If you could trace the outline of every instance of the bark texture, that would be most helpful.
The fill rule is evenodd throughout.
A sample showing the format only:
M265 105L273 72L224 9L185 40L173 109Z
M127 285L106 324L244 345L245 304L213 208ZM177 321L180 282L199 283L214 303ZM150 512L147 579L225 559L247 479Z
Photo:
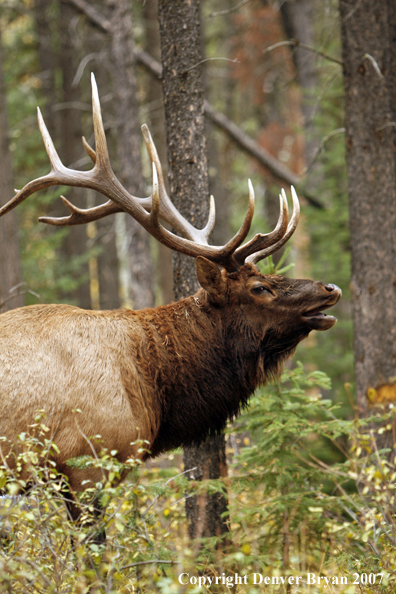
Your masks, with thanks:
M146 118L150 131L153 136L162 166L165 180L167 177L167 158L165 124L165 118L163 104L163 96L162 83L160 79L156 77L150 76L147 81L145 103L149 109ZM145 50L157 64L160 69L160 40L158 18L158 0L147 0L144 5L145 39ZM173 284L172 251L161 243L156 246L158 251L156 275L157 275L161 296L161 303L165 304L173 301Z
M394 59L396 50L395 3L391 0L340 0L340 10L344 69L346 146L349 183L351 248L352 252L352 300L355 340L355 361L357 401L363 412L371 402L396 400L396 241L395 237L396 217L396 186L395 153L396 127L395 95L396 67Z
M89 226L92 245L99 248L98 258L91 259L91 266L96 264L99 302L98 307L103 310L115 309L121 306L120 298L119 263L116 242L116 217L110 216L99 220ZM94 71L99 91L101 97L111 96L113 91L112 79L111 74L112 70L109 60L110 36L108 31L104 31L91 22L89 18L85 24L86 30L85 53L94 57L84 72L81 82L87 95L87 103L89 103L91 91L89 76L89 69ZM107 140L111 157L116 153L115 135L111 134L111 130L107 131ZM90 197L97 206L105 201L102 195L91 190ZM107 103L103 114L105 128L112 119L108 112L108 105ZM98 1L95 6L105 13L106 12L103 0ZM94 280L91 267L91 294Z
M140 128L137 94L137 83L135 73L135 64L131 4L126 0L106 0L110 24L111 46L111 59L113 66L113 79L116 104L117 138L119 165L119 179L129 192L138 197L146 195L146 190L142 172L141 149L142 138ZM131 276L131 297L134 309L154 306L154 295L152 285L153 274L148 234L132 217L127 217L126 222L129 239L129 257Z
M8 215L0 219L0 313L23 305L23 297L16 288L21 282L21 276L19 254L18 234L16 220L15 211L11 211ZM2 68L2 59L1 36L0 34L0 206L4 205L14 194L11 155L9 149L9 143L6 108L5 91Z
M71 5L60 2L60 34L61 44L59 60L63 78L62 95L62 101L66 108L59 111L59 123L62 159L66 166L72 167L83 155L83 151L81 143L82 131L81 113L77 106L80 100L80 90L73 85L73 81L78 64L78 35L76 31L77 20L76 19L77 13ZM64 261L66 268L76 259L84 259L87 248L87 232L84 226L76 226L70 228L63 244L60 249L60 257ZM71 270L70 274L77 280L78 285L76 290L66 292L61 297L69 302L73 301L82 308L91 309L91 303L88 262L83 260L77 270ZM87 192L83 189L75 188L69 196L75 205L85 209ZM61 213L64 217L64 208L59 201L55 207L55 216Z
M202 79L199 1L185 2L181 0L170 2L163 0L159 2L159 19L160 25L164 96L170 190L173 201L178 210L197 227L204 227L207 218L208 210L209 183L205 139L205 129ZM175 298L180 299L199 289L195 273L195 263L193 259L179 254L174 254Z
M316 57L313 53L297 47L293 51L293 59L296 70L298 82L302 90L304 99L301 106L304 120L304 127L307 139L305 149L307 163L312 158L316 150L316 139L313 135L314 129L312 118L315 107L314 97L317 84ZM304 44L310 46L314 46L313 23L314 0L287 0L281 4L280 9L286 34L291 39L295 39Z
M186 500L186 514L189 521L189 534L191 538L197 539L215 536L220 537L229 531L227 522L228 510L228 499L224 494L219 492L208 496L206 489L197 496L191 497ZM224 435L222 434L215 437L209 437L201 446L185 448L183 457L185 469L195 469L190 472L190 479L199 481L221 479L227 477L226 447Z
M181 213L197 227L203 227L206 221L208 212L209 180L205 141L204 100L201 64L202 60L200 30L200 4L198 0L187 2L183 0L168 1L159 0L159 14L167 143L170 192L175 205ZM227 500L217 495L203 499L194 498L188 499L186 509L189 522L189 533L192 538L198 538L202 536L219 535L227 531L227 523L219 514L227 509ZM197 467L191 478L217 478L225 475L224 438L211 438L200 447L189 448L184 451L184 463L186 469ZM174 287L176 300L185 297L198 289L194 259L174 254Z

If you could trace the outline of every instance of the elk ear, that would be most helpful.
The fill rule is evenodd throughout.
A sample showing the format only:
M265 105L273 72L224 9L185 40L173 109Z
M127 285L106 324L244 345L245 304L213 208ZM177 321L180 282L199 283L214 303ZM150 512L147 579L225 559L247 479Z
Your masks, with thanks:
M224 296L226 290L227 284L217 265L202 256L198 256L196 259L196 265L197 277L200 284L212 297L217 298Z

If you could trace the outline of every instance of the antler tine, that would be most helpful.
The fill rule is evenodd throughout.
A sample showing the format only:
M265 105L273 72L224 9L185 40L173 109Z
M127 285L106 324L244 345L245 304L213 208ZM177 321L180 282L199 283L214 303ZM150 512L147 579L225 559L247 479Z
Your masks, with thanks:
M262 234L260 233L256 234L254 238L242 246L236 251L235 256L238 262L242 264L248 256L271 246L281 239L287 231L288 221L288 210L287 199L284 193L283 195L279 195L280 203L280 212L276 226L273 231L267 234Z
M95 151L89 144L86 140L84 136L82 136L82 141L84 148L88 155L91 159L94 164L96 164L96 153Z
M97 220L114 213L122 212L122 209L115 204L112 200L110 200L103 204L89 209L81 209L72 204L68 199L61 195L62 201L71 213L71 215L64 217L39 217L39 222L50 224L56 226L68 226L85 224Z
M240 262L234 257L238 250L237 249L243 242L249 232L254 213L255 205L255 198L254 189L250 179L248 180L249 196L248 208L243 222L239 230L229 242L224 247L222 251L223 259L222 265L229 270L235 270L240 266Z
M161 164L156 147L146 123L141 127L143 136L151 162L155 164L158 176L159 200L160 198L159 211L160 216L181 233L185 237L195 242L207 246L209 237L214 225L214 208L211 200L208 222L203 230L197 229L184 218L176 208L170 199L166 190Z
M17 206L32 194L42 189L55 185L62 185L62 180L66 185L67 183L62 176L66 169L63 165L58 155L39 108L37 108L38 125L41 133L47 154L51 164L51 171L46 175L31 181L20 190L16 192L16 195L0 209L0 217L7 213Z
M17 191L16 195L4 205L0 209L0 217L6 214L25 200L27 197L36 192L52 185L56 185L55 182L50 183L47 175L27 183L21 190Z
M143 124L141 128L143 136L150 159L152 163L155 163L157 173L160 184L163 190L165 190L164 178L163 177L162 167L155 144L153 140L149 129L147 125Z
M153 181L152 190L152 199L150 215L149 219L151 232L156 229L162 234L168 234L169 233L160 223L159 218L161 209L160 182L157 172L156 162L152 161L152 177ZM207 224L203 230L202 228L202 233L205 233L207 239L208 239L213 228L215 216L215 205L213 195L210 198L210 210ZM228 242L230 243L229 249L227 249L227 254L234 251L232 242ZM237 241L242 242L248 231L248 229L242 238L237 235ZM211 255L217 256L219 252L219 248L214 247L215 253ZM193 247L194 242L187 242ZM208 250L213 249L206 244ZM178 240L177 236L172 236L177 240ZM227 248L228 244L224 247Z
M215 205L215 200L213 196L213 195L210 196L209 211L208 220L206 225L202 230L202 232L208 241L211 234L213 230L215 223L216 210Z
M95 77L93 73L91 73L92 97L93 123L94 128L95 144L96 151L95 152L95 158L96 160L95 164L101 168L112 170L110 162L105 134L102 117L98 90ZM85 148L90 145L86 142Z
M153 228L160 229L161 226L159 222L160 203L160 199L158 177L157 170L155 162L152 162L152 178L153 182L152 191L152 203L150 215L150 223Z
M291 190L293 205L293 212L292 217L282 238L272 245L266 248L256 252L250 255L246 258L246 262L250 262L254 264L274 253L284 245L293 234L298 224L300 213L300 206L297 194L293 186L291 186ZM284 189L282 189L282 197L287 203L287 198Z
M56 150L53 142L48 130L46 126L39 107L37 107L37 111L38 123L39 127L43 140L46 151L52 167L52 172L61 172L65 169L60 159Z

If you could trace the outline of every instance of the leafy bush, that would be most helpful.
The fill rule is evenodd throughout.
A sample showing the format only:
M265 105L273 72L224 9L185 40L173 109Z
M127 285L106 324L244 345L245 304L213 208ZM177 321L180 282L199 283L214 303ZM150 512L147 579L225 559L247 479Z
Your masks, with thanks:
M361 574L383 574L382 583L369 586L369 592L388 592L396 586L395 561L396 557L395 502L396 457L386 449L380 450L377 444L384 432L394 430L395 409L379 410L369 418L346 420L336 418L337 406L322 397L321 390L330 390L330 380L321 371L305 372L300 363L293 369L287 369L277 384L268 386L256 394L249 409L238 422L237 431L249 433L253 445L243 448L235 464L233 486L236 493L232 513L234 538L245 553L244 571L259 571L268 575L294 575L313 570L327 576Z
M252 573L259 573L270 577L305 575L310 572L327 577L348 576L348 584L334 590L348 594L355 592L353 573L365 580L356 591L379 594L396 590L396 549L395 510L396 458L394 449L381 448L384 436L395 431L395 409L389 406L364 419L344 420L337 418L337 406L321 396L330 388L329 379L321 372L307 372L300 363L286 371L276 384L265 387L253 397L249 411L242 415L233 429L241 434L247 446L241 449L227 481L201 481L199 492L228 489L230 500L230 536L219 548L219 537L193 543L188 538L184 508L185 500L197 486L186 481L183 469L143 468L135 458L120 464L115 451L102 450L97 455L73 459L70 464L81 469L94 466L103 470L103 480L97 485L87 485L76 501L82 515L78 523L72 521L67 509L68 494L64 477L58 473L52 459L57 447L50 441L43 413L38 414L31 435L21 434L12 454L4 455L6 444L2 441L0 487L6 495L1 504L0 591L16 593L34 592L83 594L89 592L123 593L132 592L171 594L181 592L205 592L209 584L179 582L180 574L217 578L221 584L209 587L212 592L230 591L224 577L251 575L245 591L251 594L262 592L263 586L252 583ZM369 575L382 574L382 583L368 584ZM266 592L280 592L280 584L264 586ZM310 593L323 592L323 585L312 585ZM105 528L107 541L100 543L98 535ZM104 511L95 514L99 501ZM91 441L99 452L98 438ZM293 586L288 592L300 591Z
M183 473L166 484L153 482L148 488L140 479L139 462L132 458L124 464L117 460L116 453L103 450L97 456L77 458L69 462L80 469L93 466L103 469L103 483L96 485L86 485L86 490L75 500L81 514L79 523L73 522L67 508L69 497L64 477L57 472L50 455L57 447L46 437L47 429L42 416L38 414L35 437L21 434L16 445L17 455L12 453L3 458L0 479L0 486L8 496L3 497L1 509L0 590L13 593L24 592L68 593L99 592L132 592L136 586L152 585L173 562L171 558L170 535L167 530L170 518L172 504L177 500L176 493L184 488ZM105 528L107 535L106 543L99 544L97 536ZM98 500L103 508L103 513L95 514ZM164 510L162 501L165 495L168 500ZM31 480L26 482L26 469ZM126 481L119 480L128 473ZM11 458L15 458L14 464L10 464Z

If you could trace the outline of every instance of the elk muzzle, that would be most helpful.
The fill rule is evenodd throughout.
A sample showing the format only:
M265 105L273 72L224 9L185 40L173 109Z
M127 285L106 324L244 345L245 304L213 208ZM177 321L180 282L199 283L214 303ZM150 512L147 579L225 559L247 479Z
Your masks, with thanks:
M318 283L318 295L316 299L316 304L307 308L307 310L303 312L302 317L305 324L312 330L318 330L323 331L329 329L336 323L337 319L333 316L323 313L323 310L327 309L335 305L340 300L342 293L341 289L337 286L333 284L326 284Z

